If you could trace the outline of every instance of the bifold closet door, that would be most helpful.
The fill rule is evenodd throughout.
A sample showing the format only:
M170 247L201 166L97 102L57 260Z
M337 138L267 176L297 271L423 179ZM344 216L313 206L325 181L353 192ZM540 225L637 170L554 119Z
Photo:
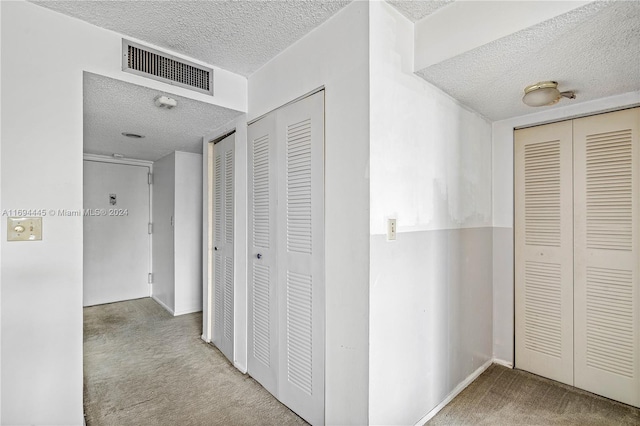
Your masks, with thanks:
M248 373L282 402L308 422L319 425L324 423L324 161L324 92L320 92L274 111L248 127L249 157L249 296Z
M277 111L277 132L279 144L278 159L278 209L277 236L279 283L278 287L279 319L279 365L278 398L307 421L315 425L324 424L324 184L324 92L320 92Z
M573 386L573 222L572 199L572 125L570 121L515 131L515 245L516 353L515 360L517 367Z
M640 127L640 109L638 108L574 120L575 267L575 386L636 406L640 406L640 292L639 276L640 254L640 184L639 180L640 160L638 132Z
M213 185L214 191L213 199L214 221L213 251L214 261L214 327L213 342L229 360L233 362L234 322L234 193L234 157L235 135L233 134L214 145Z
M275 114L271 114L248 126L248 154L249 159L248 170L248 236L249 240L248 265L248 373L273 394L277 396L278 350L277 284L276 243L276 174L277 169L276 122Z

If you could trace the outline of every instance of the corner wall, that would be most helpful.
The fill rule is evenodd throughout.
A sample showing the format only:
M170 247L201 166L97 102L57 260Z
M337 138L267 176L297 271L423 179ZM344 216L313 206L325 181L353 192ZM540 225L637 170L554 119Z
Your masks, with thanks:
M454 100L413 73L413 24L385 2L370 2L371 143L370 286L370 385L369 424L415 424L440 403L461 383L492 358L492 337L491 124L478 115L462 107ZM397 241L386 240L386 220L397 218Z
M249 120L260 116L321 86L325 86L325 212L326 330L325 353L325 424L357 425L368 424L369 328L369 69L368 2L352 2L327 21L277 56L249 77Z

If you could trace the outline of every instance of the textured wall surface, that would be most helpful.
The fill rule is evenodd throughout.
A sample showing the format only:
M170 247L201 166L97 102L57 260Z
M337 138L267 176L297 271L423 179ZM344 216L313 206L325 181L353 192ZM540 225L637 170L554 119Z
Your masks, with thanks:
M69 1L54 1L34 2L40 5L126 35L140 39L246 76L252 73L280 52L326 20L346 5L350 1L306 1L287 0L266 2L248 1L195 1L191 2L175 1L93 1L89 2Z
M466 52L460 55L418 71L418 75L439 87L459 101L492 120L499 120L531 113L536 110L521 103L524 87L539 81L552 80L558 81L560 90L576 90L577 100L561 100L562 104L579 103L640 89L640 2L632 1L617 2L594 2ZM437 14L426 19L439 19Z

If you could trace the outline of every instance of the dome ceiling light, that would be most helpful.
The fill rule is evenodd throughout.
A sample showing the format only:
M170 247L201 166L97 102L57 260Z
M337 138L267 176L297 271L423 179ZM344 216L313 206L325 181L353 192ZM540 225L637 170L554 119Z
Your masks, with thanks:
M534 107L545 106L556 104L563 97L571 99L575 99L575 95L574 91L569 91L561 92L557 89L558 83L554 81L544 81L525 87L522 100L526 105Z

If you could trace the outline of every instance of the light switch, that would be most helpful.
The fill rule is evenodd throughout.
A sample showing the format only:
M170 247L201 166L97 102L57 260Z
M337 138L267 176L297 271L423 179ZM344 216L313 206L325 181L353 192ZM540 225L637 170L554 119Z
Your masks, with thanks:
M7 217L7 241L37 241L42 240L42 217Z
M396 219L394 218L389 218L388 220L387 233L387 239L390 240L396 240Z

